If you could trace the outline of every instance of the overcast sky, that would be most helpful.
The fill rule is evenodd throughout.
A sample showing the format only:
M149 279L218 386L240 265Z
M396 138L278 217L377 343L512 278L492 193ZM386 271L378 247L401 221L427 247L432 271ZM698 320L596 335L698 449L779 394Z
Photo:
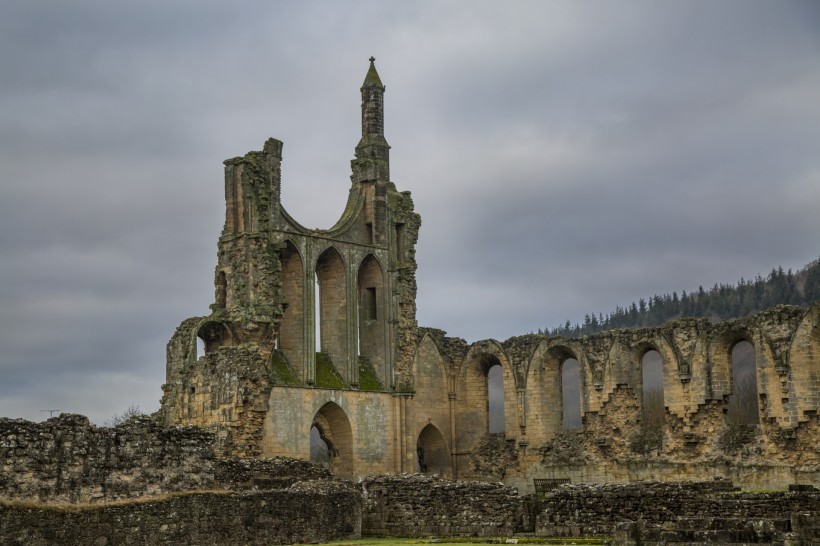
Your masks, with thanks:
M49 409L85 413L98 423L136 403L144 412L157 410L165 368L165 344L182 318L208 313L218 237L224 217L222 160L259 149L268 136L284 140L283 202L298 221L310 227L330 228L343 210L349 186L349 162L360 134L359 90L372 54L386 87L386 137L392 148L392 177L400 190L410 190L423 221L418 247L418 320L469 340L504 339L657 294L766 274L774 266L798 269L820 255L820 3L813 1L522 1L400 2L144 0L137 2L3 0L0 11L0 415L41 420Z

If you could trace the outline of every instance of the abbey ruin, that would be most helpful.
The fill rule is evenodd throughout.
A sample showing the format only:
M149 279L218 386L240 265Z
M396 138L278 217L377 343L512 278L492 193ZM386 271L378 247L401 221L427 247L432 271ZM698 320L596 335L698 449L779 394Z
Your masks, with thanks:
M225 161L225 225L218 242L214 300L209 315L184 319L167 345L167 375L159 411L151 416L135 416L113 427L96 427L81 415L64 414L41 423L0 418L0 543L15 545L215 544L226 545L313 543L366 536L442 536L509 537L518 532L548 537L595 537L619 545L772 544L795 546L820 544L820 301L808 309L783 305L741 319L714 324L703 318L684 318L653 328L613 330L577 339L529 335L470 343L416 323L416 249L421 221L408 191L399 191L390 178L388 143L384 136L384 88L372 60L362 87L362 135L353 158L350 195L342 217L330 230L305 229L280 204L282 142L271 138L259 150ZM310 463L313 431L329 452L328 468ZM660 381L650 397L646 371L652 366Z
M225 453L250 458L281 456L309 459L311 427L316 427L331 450L331 470L335 476L353 478L370 474L424 471L460 479L491 479L531 492L533 477L592 482L728 477L747 486L780 487L796 482L820 483L820 304L809 309L781 306L743 319L713 324L706 319L684 318L655 328L615 330L579 339L548 338L531 334L500 341L489 339L469 344L440 330L418 326L415 316L415 252L421 221L408 191L400 191L391 180L388 144L384 135L384 87L372 61L361 89L362 137L355 149L348 202L340 220L329 230L306 229L290 216L280 202L282 142L271 138L261 150L225 161L226 224L219 239L213 304L209 315L184 320L169 343L161 412L165 425L195 425L215 432ZM743 425L731 425L726 415L733 392L733 349L740 341L753 348L755 416ZM651 435L642 420L642 360L652 350L661 357L664 421ZM581 428L566 427L562 366L570 359L577 361ZM500 365L503 378L503 427L489 434L488 370ZM204 354L197 354L197 338L204 341Z

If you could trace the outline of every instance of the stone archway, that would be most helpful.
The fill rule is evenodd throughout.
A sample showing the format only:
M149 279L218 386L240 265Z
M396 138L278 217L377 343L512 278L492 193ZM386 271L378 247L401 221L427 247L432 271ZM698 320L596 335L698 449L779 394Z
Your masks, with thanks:
M321 438L327 446L329 454L329 467L334 476L344 479L352 479L354 474L353 453L353 438L351 424L344 410L334 402L327 402L318 410L311 423L311 430L314 426L321 432Z
M447 477L451 476L451 464L449 452L443 436L436 426L429 424L424 427L419 435L417 442L417 470L422 473L437 474Z

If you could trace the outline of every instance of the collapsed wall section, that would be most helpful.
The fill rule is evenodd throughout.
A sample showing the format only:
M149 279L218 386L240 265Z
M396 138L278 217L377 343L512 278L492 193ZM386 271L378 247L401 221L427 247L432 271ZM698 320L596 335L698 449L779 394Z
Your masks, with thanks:
M460 536L492 537L509 536L520 530L525 530L528 513L523 498L519 497L515 489L489 483L448 481L421 475L388 476L368 477L361 482L363 499L362 536L398 536L405 537Z
M163 498L77 507L32 505L18 502L0 501L0 542L8 545L67 546L93 544L100 545L173 545L266 546L272 544L317 543L331 540L360 538L361 496L354 486L337 482L298 482L287 490L244 492L204 492L170 495Z
M817 490L757 492L741 492L734 489L730 481L717 480L709 482L681 482L677 483L637 482L626 484L590 484L562 485L541 499L536 522L536 533L540 536L610 536L616 524L625 521L640 521L645 524L663 526L669 529L684 527L693 520L700 522L704 529L710 525L709 520L728 529L736 521L767 520L787 531L793 514L816 511L820 505L820 494Z
M161 427L148 417L136 417L112 428L92 426L85 416L64 414L41 423L35 423L19 419L0 419L0 498L37 502L94 503L159 495L176 492L211 489L235 489L250 488L255 481L261 480L268 484L287 485L298 479L325 479L331 477L325 469L307 462L280 458L264 460L220 459L214 452L215 435L194 427Z

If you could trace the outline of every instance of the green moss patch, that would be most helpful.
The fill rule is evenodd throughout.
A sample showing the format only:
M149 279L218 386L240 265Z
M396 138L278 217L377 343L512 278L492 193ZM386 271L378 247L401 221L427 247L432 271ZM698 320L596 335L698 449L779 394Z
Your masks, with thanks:
M290 367L284 354L279 350L272 351L270 368L271 374L271 378L274 384L282 386L299 386L300 382Z
M315 383L316 387L331 389L345 389L349 388L335 368L330 357L326 353L318 352L316 356Z
M384 390L383 385L381 384L369 358L363 356L359 356L359 367L358 371L359 385L359 390L364 391L380 391Z

